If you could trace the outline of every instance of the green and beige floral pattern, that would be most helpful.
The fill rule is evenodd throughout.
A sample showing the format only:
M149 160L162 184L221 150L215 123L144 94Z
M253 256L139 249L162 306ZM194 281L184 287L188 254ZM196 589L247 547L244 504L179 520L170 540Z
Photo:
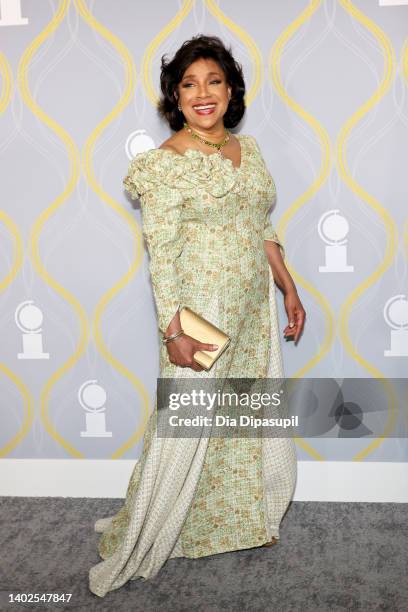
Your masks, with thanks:
M283 378L283 372L274 282L264 248L264 240L276 241L285 257L284 249L268 216L276 198L275 185L254 138L240 134L241 164L238 169L219 153L208 155L190 148L182 156L165 149L154 149L138 154L130 163L124 184L133 199L140 198L143 232L149 250L151 279L157 310L159 330L163 333L180 305L187 305L231 335L231 343L209 372L197 372L170 363L165 345L160 345L160 376L164 378ZM156 575L166 559L179 556L198 557L262 545L274 536L279 538L279 525L292 495L296 477L296 455L293 440L257 438L160 439L155 436L155 409L146 428L143 452L132 473L123 507L116 515L96 521L95 530L101 533L98 549L103 560L90 570L90 589L100 596L139 576L146 578Z

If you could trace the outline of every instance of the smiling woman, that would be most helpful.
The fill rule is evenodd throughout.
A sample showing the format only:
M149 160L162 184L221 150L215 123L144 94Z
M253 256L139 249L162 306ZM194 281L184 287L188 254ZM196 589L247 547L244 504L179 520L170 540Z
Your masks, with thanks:
M161 145L161 148L168 148L180 153L184 152L187 146L191 147L191 138L188 138L181 128L185 128L188 133L197 142L196 149L204 151L216 148L224 157L229 158L235 166L240 166L240 146L237 138L225 131L226 127L235 127L242 117L245 111L244 99L245 87L241 68L216 37L201 37L194 45L184 44L171 62L163 63L162 76L162 90L165 94L159 106L160 111L174 129L179 131Z
M284 249L268 217L276 196L276 188L254 137L247 135L234 136L227 128L236 127L243 116L245 87L240 66L218 38L200 35L184 43L171 61L162 60L160 112L176 132L158 148L139 153L130 163L124 184L132 198L140 198L144 234L150 257L150 271L158 317L158 326L164 340L160 348L160 377L168 379L185 379L190 393L201 382L225 386L236 378L283 378L274 278L285 294L285 305L290 325L283 332L298 337L303 327L304 311L284 261ZM239 438L171 433L167 438L157 436L157 404L147 424L142 455L130 478L125 504L116 515L96 521L95 530L102 533L98 548L102 561L90 569L90 590L101 597L129 580L154 578L168 558L180 557L197 558L230 551L263 546L279 541L279 525L292 496L296 478L296 454L293 438L260 436ZM179 307L184 304L226 333L232 340L208 372L193 359L198 350L214 351L214 345L201 342L181 330Z
M199 36L183 43L172 60L167 62L164 56L162 60L161 87L163 95L159 103L159 112L168 122L171 128L176 132L182 128L185 121L194 123L194 115L191 111L190 105L196 95L195 105L211 102L219 102L217 119L222 119L221 123L214 121L214 115L206 125L208 129L214 128L215 122L220 133L220 127L231 128L236 127L245 113L245 84L241 67L217 37ZM217 99L210 100L210 96L217 96ZM204 64L201 60L207 60ZM224 114L220 114L223 108Z

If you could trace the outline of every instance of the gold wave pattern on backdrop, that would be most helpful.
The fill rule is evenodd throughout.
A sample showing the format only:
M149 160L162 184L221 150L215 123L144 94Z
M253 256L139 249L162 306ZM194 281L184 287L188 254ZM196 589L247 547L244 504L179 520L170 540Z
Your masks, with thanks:
M252 62L253 68L252 80L245 97L246 105L249 106L258 93L262 83L262 59L261 54L255 42L247 32L228 17L223 12L213 0L204 0L206 6L209 12L224 26L237 36L247 49ZM164 41L174 30L180 26L190 12L194 5L194 0L185 0L180 9L173 19L158 33L146 49L142 61L142 79L145 92L152 105L156 106L159 96L154 85L153 74L153 60L160 46Z
M337 161L340 175L343 181L355 195L363 200L378 214L384 225L387 236L386 248L383 260L373 273L351 292L340 308L339 321L339 335L347 351L354 360L369 372L371 376L380 379L389 400L388 409L388 418L383 436L387 436L391 433L395 425L397 400L395 391L392 385L381 371L358 353L351 340L348 329L349 318L354 305L360 296L383 275L391 264L396 253L398 240L396 224L392 217L385 208L372 195L368 193L354 180L348 167L346 153L346 145L352 130L365 115L383 98L390 87L395 73L395 55L391 42L382 30L348 0L339 0L345 11L369 30L382 50L384 59L384 72L382 81L374 93L345 123L341 130L336 144L337 150ZM377 438L352 458L357 461L363 459L383 442L385 438Z
M102 358L132 386L138 398L142 417L135 431L111 454L111 458L119 458L142 438L148 418L149 399L144 383L111 353L102 335L102 321L113 301L140 271L144 253L141 227L124 205L113 199L97 180L94 167L95 148L105 130L117 120L132 100L136 85L136 72L132 55L121 40L93 16L86 0L60 0L54 7L55 14L24 51L18 69L17 79L21 98L36 119L60 139L68 153L69 173L64 189L35 220L31 228L27 255L39 278L69 305L79 322L79 337L74 351L64 363L54 371L41 390L40 403L40 416L44 429L54 441L73 457L84 458L84 454L57 430L50 416L50 397L58 383L71 369L77 367L87 349L91 333L96 347ZM124 80L119 99L112 109L89 134L81 153L69 133L42 110L35 100L29 85L29 74L37 54L53 36L66 18L71 5L86 25L114 49L123 67ZM39 244L47 224L77 190L81 169L88 184L102 206L107 206L126 227L132 240L131 262L126 271L98 301L90 321L80 300L50 275L41 256ZM347 146L356 127L385 97L395 78L395 54L390 40L380 27L349 0L339 0L338 7L359 24L372 36L381 51L384 64L382 79L373 95L345 121L339 132L334 150L340 178L358 204L368 205L382 223L386 236L385 252L381 263L343 300L337 320L328 298L294 268L288 260L286 264L295 281L308 292L321 311L324 319L324 336L318 350L291 377L301 379L329 354L336 336L336 325L345 350L354 362L382 383L388 399L388 413L384 436L390 435L396 423L397 403L395 391L382 372L359 353L350 333L350 320L364 294L375 286L391 266L397 253L398 235L396 223L386 208L354 179L348 165ZM311 0L276 38L268 56L268 72L273 89L288 108L301 118L317 137L321 153L321 162L314 181L286 210L276 225L276 229L283 243L290 224L296 222L297 216L323 187L330 174L333 163L330 136L323 125L288 94L281 75L283 57L299 30L310 22L323 5L322 0ZM251 74L246 99L247 107L255 100L263 85L263 59L254 38L221 9L222 4L214 0L202 0L209 24L217 23L243 43L251 61ZM158 99L153 72L153 64L159 49L186 19L196 5L195 0L182 0L174 4L174 15L146 47L141 63L141 83L146 97L154 106ZM17 432L0 450L0 456L7 456L24 438L31 429L35 415L35 400L21 378L4 364L0 364L0 370L17 389L23 401L24 413ZM0 282L1 290L6 290L16 278L24 262L24 244L19 228L10 215L0 209L0 221L11 236L13 252L9 271ZM0 52L0 74L2 85L0 96L0 114L4 114L13 96L13 74L6 57ZM352 458L356 461L363 460L383 443L384 437L375 439ZM326 458L305 440L296 437L296 443L314 460L322 461ZM408 85L408 42L406 40L402 57L402 75ZM401 227L402 246L408 259L408 218Z
M41 392L41 420L45 429L51 437L71 455L77 458L84 458L83 453L78 450L55 429L49 417L49 407L50 395L53 387L70 368L74 367L85 350L87 344L89 329L87 315L79 300L53 278L48 272L42 262L39 247L40 236L47 222L68 199L75 189L79 178L79 153L75 143L66 130L44 112L35 101L31 93L28 81L28 70L33 57L46 39L52 35L65 19L69 4L69 0L62 0L51 20L24 52L19 65L18 78L19 87L22 99L33 114L57 135L65 145L68 154L70 165L70 174L66 187L50 206L41 213L34 223L30 233L30 248L29 253L32 265L41 279L65 300L69 304L78 316L80 327L80 337L76 350L64 364L55 371L45 384Z
M0 457L6 457L22 441L29 431L32 425L34 418L34 400L28 387L24 384L23 380L4 363L0 363L0 370L15 386L20 393L24 403L24 414L20 428L0 449ZM17 225L14 221L4 210L0 209L0 221L8 230L13 239L13 251L12 262L10 270L0 282L0 291L5 291L12 283L16 278L23 264L24 248L23 241L21 234ZM0 115L5 113L12 98L13 90L13 77L11 67L4 54L0 52L0 71L2 86L0 97Z
M83 154L83 163L84 173L88 183L101 200L125 221L133 238L135 247L130 268L117 283L108 290L96 306L93 323L93 333L96 345L100 353L107 362L131 383L142 399L143 418L135 432L112 454L111 458L118 458L142 438L146 427L149 414L149 397L145 386L140 379L136 376L109 351L103 339L101 328L101 321L105 310L109 304L130 281L140 267L143 255L141 229L131 214L106 193L96 179L93 164L93 155L96 142L104 130L123 110L131 100L135 85L135 69L131 55L123 43L104 26L97 21L87 8L83 0L74 0L79 13L87 24L109 42L116 50L122 59L125 70L125 87L120 99L114 108L99 124L93 131L86 142Z
M287 227L296 214L312 197L323 185L330 173L331 162L330 157L330 139L327 132L317 119L316 119L289 96L283 84L280 71L282 55L286 44L304 24L307 20L311 19L320 6L322 0L312 0L309 4L278 37L270 52L270 68L272 82L277 92L284 102L306 122L317 134L322 152L322 161L318 176L312 184L285 212L276 226L277 232L284 244ZM315 356L310 359L302 368L293 374L291 378L303 378L307 372L323 359L330 349L334 340L334 314L326 297L304 278L287 262L287 267L295 281L309 292L322 309L325 319L325 336L322 344ZM317 460L324 460L323 456L307 442L300 438L295 438L296 442L304 451ZM290 391L295 386L295 382L287 386Z

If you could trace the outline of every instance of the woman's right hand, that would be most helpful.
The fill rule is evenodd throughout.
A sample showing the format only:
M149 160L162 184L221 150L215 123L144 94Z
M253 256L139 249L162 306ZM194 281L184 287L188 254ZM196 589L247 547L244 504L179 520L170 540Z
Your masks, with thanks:
M213 344L203 343L195 339L184 333L166 344L170 361L174 365L182 367L189 367L196 371L201 371L205 369L194 361L194 355L197 351L202 350L212 351L217 350L218 346Z

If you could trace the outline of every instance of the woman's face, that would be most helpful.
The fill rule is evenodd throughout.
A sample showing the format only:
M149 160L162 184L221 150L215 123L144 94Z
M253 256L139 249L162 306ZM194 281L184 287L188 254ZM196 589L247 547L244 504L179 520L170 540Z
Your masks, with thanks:
M211 59L203 58L194 62L186 69L178 86L178 101L181 107L186 122L193 128L199 131L204 131L223 126L223 118L228 106L231 94L231 88L226 81L225 75L218 63Z

